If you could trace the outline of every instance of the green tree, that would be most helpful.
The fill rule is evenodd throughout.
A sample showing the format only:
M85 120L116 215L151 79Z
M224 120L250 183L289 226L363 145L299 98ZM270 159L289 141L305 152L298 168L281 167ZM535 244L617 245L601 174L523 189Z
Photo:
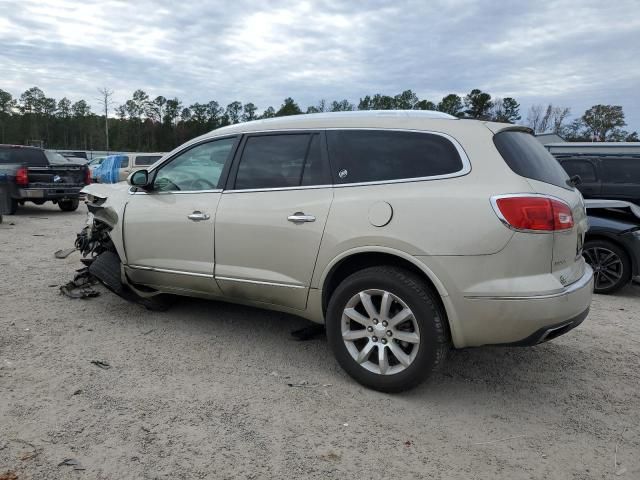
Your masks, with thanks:
M396 108L395 99L387 95L375 94L371 100L371 105L373 110L392 110Z
M332 112L349 111L353 111L356 107L347 100L348 99L344 99L340 101L333 101L331 105L330 110Z
M368 95L360 99L357 108L359 110L369 110L373 109L373 103L371 97Z
M243 108L242 103L238 101L235 101L227 105L225 113L228 119L229 123L236 124L240 122L241 113Z
M467 108L465 112L469 117L476 118L485 118L489 116L493 104L491 100L491 95L478 89L473 89L470 93L465 96L464 103Z
M257 112L257 108L254 103L249 102L244 105L243 109L243 113L241 119L243 122L256 120L257 119L256 110Z
M606 141L608 134L615 129L626 125L625 118L622 106L614 105L605 105L599 104L593 106L586 111L582 117L582 119L592 137L600 141Z
M416 94L411 90L406 90L399 94L394 97L394 108L402 110L409 110L414 109L419 100Z
M290 96L284 100L284 102L280 108L275 114L275 116L284 116L301 114L302 112L300 108L294 100Z
M10 117L13 113L16 103L12 95L8 92L4 90L0 89L0 143L6 143L6 127Z
M419 110L436 110L436 106L434 103L430 101L425 99L426 100L422 100L418 101L414 106L414 109Z
M510 97L506 97L503 99L497 99L493 102L492 115L491 113L492 120L497 122L514 123L522 118L519 113L520 106L514 98Z
M276 116L276 114L275 109L271 106L270 106L266 109L265 109L263 113L260 117L260 118L264 119L268 118L272 118Z
M452 93L442 98L442 100L437 104L437 110L452 115L456 116L460 116L463 108L462 98L456 94Z

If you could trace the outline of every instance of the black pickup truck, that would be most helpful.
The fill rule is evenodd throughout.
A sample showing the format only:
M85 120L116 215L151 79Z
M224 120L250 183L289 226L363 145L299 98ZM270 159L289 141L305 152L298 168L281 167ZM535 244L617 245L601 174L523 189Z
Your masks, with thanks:
M0 182L8 186L10 199L8 209L10 214L15 213L19 205L29 201L39 205L49 201L56 203L62 211L73 211L78 208L81 188L90 183L90 174L88 166L84 164L73 163L57 153L39 148L13 145L0 145Z

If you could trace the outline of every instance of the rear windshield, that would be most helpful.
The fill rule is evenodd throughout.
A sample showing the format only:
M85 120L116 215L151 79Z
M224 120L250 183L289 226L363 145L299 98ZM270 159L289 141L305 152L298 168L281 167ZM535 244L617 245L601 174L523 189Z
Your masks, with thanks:
M70 159L65 158L63 155L52 151L45 151L46 158L47 158L50 164L68 164L72 161L77 159L68 158Z
M0 164L25 164L28 166L47 166L48 164L45 156L42 150L30 148L10 147L0 147Z
M509 167L518 175L531 179L543 182L567 189L571 189L567 183L569 177L560 164L532 134L519 131L504 131L494 135L494 144Z

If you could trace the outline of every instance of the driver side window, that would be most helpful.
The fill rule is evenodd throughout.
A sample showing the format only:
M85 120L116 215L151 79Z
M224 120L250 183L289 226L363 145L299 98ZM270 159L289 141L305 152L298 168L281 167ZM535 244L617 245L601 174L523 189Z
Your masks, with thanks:
M219 180L224 166L236 141L235 136L198 145L180 154L158 170L153 185L155 191L165 192L178 191L196 191L217 189Z

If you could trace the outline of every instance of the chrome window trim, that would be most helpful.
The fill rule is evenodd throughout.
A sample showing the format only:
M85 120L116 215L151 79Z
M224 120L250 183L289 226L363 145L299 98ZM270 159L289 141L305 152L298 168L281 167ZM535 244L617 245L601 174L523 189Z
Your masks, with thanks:
M216 193L221 193L224 191L221 189L199 190L172 191L168 191L160 192L157 191L153 192L147 192L142 190L138 191L133 191L136 187L132 186L129 190L129 195L156 195L179 194L193 194Z
M335 127L329 128L313 129L309 128L253 131L242 133L247 134L275 133L300 132L307 131L311 133L321 131L353 130L362 131L384 131L403 132L420 133L437 135L445 138L453 144L460 157L462 164L462 168L458 171L447 174L437 175L422 177L411 177L389 180L384 180L338 184L288 187L267 188L253 189L234 189L224 190L224 193L246 193L270 191L297 190L319 188L326 188L330 187L337 188L404 183L419 182L460 177L468 174L472 170L470 161L466 153L460 143L453 137L447 133L427 130L384 128L366 127L368 128L350 127Z
M191 276L209 278L214 278L214 274L208 274L191 272L169 269L160 268L152 267L137 265L127 265L129 268L138 270L175 274Z
M511 194L505 194L495 195L490 198L490 202L492 207L502 224L512 231L522 233L543 234L548 235L548 234L572 232L574 228L561 230L541 230L519 229L510 225L500 210L497 204L497 200L505 198L510 198L533 197L552 199L563 203L568 206L570 210L572 210L568 202L559 197L550 194L530 193L513 193ZM572 218L573 216L573 210L572 212Z
M307 288L303 285L287 284L274 282L262 281L244 279L229 277L219 276L214 277L216 280L229 281L241 283L245 283L261 285L270 286L283 287L300 289Z

